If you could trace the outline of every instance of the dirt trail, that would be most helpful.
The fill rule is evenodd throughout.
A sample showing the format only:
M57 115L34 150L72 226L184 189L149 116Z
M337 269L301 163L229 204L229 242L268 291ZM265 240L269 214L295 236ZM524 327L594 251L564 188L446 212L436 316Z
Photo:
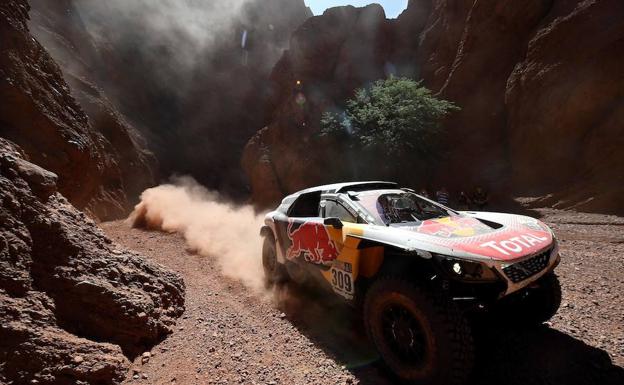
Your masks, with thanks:
M101 224L107 234L116 241L180 273L187 284L186 311L172 335L149 352L150 357L138 357L128 375L126 383L173 384L389 384L396 382L378 363L378 357L366 341L357 318L349 309L334 303L320 301L315 294L303 293L295 288L287 288L289 296L281 295L279 307L270 295L263 297L253 293L237 281L222 277L214 259L200 256L189 250L180 235L131 229L121 221ZM564 289L564 304L549 326L528 330L490 329L478 338L477 363L473 384L624 384L624 235L624 218L563 212L550 210L540 212L559 235L563 259L558 269Z

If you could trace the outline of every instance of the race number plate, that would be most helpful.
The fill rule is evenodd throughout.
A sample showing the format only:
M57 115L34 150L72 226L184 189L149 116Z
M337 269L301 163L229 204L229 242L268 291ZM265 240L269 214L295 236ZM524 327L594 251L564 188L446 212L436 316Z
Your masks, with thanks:
M352 268L351 264L339 261L335 261L331 269L331 283L334 291L338 294L349 300L353 300L354 288L354 284L353 279Z

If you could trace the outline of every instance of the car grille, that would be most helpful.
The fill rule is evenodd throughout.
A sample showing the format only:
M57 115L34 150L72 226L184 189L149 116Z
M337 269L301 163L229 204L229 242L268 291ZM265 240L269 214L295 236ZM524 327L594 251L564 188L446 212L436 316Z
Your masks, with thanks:
M510 280L515 283L522 281L538 273L547 267L552 249L548 249L542 253L528 259L503 268L503 271Z

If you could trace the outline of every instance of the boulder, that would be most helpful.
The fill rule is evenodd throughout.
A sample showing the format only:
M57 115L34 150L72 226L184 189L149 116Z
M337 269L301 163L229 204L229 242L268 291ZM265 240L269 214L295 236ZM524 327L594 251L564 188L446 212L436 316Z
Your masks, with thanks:
M128 359L136 356L171 332L176 319L184 311L184 283L178 275L112 243L90 218L73 207L62 195L54 192L54 175L23 158L24 154L16 145L0 138L0 362L0 379L6 382L27 383L119 383L129 365Z
M121 383L130 364L128 360L123 354L119 346L108 343L95 342L88 339L78 337L56 326L53 301L43 293L36 291L27 292L24 297L12 297L0 288L0 318L3 324L0 330L0 359L3 363L0 373L0 381L4 383L29 384L35 383L40 384L114 384Z

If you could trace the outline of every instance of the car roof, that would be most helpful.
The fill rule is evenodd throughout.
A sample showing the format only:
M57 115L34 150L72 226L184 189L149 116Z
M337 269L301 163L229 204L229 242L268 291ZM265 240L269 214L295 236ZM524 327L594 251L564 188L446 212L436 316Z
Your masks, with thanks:
M339 193L351 191L357 192L379 190L398 189L398 184L394 182L380 181L364 181L360 182L349 182L329 184L307 188L308 189L301 190L284 197L280 205L282 206L282 210L286 210L290 204L302 194L318 192L322 194L329 193Z
M298 195L312 192L333 193L337 193L351 191L364 191L369 190L390 189L394 189L398 186L396 182L378 181L364 181L360 182L351 182L337 183L318 186L313 187L299 191L291 195Z

